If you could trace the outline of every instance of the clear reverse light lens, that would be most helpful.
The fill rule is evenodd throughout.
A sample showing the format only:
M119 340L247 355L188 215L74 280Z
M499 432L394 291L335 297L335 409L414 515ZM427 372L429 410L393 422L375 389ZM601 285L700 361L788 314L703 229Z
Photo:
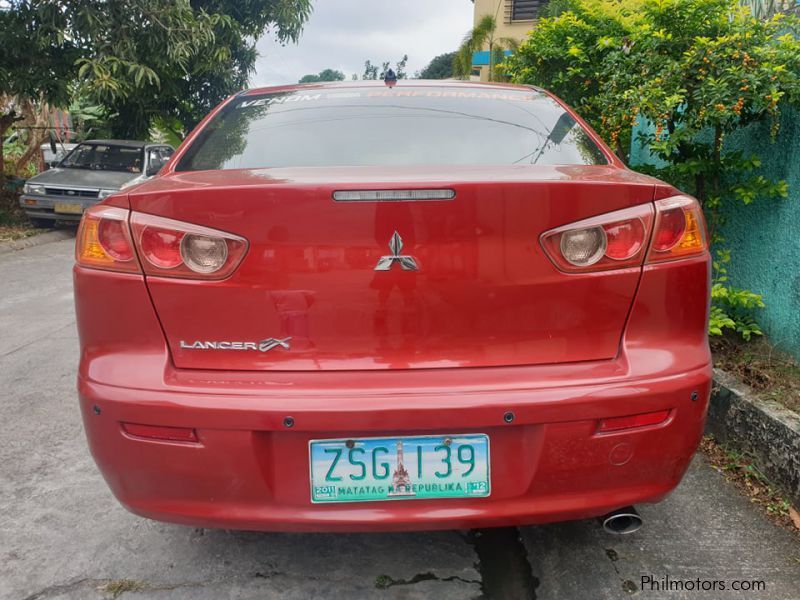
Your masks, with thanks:
M573 265L581 267L589 266L598 262L605 254L607 243L606 233L602 227L593 227L589 228L567 231L562 234L560 245L561 253L566 260Z
M227 243L224 239L196 234L186 234L181 241L180 250L185 264L193 271L204 274L213 273L223 267L228 257Z

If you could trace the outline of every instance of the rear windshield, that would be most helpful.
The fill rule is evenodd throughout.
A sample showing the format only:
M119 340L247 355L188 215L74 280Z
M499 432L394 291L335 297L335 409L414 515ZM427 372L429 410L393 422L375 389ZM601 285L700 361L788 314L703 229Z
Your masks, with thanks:
M143 147L122 146L107 144L82 144L72 150L58 166L65 168L78 168L96 170L119 171L123 172L140 173L142 168L143 158Z
M505 165L519 164L558 165L582 165L607 164L604 155L582 127L551 98L537 91L496 90L486 91L464 88L389 87L376 89L303 90L237 98L207 125L178 164L179 171L315 166Z

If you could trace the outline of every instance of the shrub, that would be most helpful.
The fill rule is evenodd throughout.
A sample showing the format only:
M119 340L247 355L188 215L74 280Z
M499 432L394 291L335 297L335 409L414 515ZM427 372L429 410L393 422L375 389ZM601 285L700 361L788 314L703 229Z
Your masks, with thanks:
M715 257L710 333L718 335L725 329L735 330L746 338L761 333L752 316L752 309L764 306L760 295L730 287L724 266L731 258L720 233L727 205L788 196L786 182L772 181L759 174L760 159L725 148L728 135L754 123L769 121L773 138L777 134L782 105L800 105L800 45L795 34L800 28L797 18L780 14L764 22L754 18L734 0L558 0L557 16L542 19L519 50L501 66L514 82L540 85L554 91L584 115L625 161L633 131L638 131L636 141L649 147L654 163L639 167L696 196L704 207Z

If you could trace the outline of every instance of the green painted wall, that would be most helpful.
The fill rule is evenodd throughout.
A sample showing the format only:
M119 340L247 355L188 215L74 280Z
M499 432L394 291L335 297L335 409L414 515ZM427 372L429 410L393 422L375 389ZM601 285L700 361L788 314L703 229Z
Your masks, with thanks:
M774 344L800 358L800 113L786 109L782 115L780 132L774 143L770 136L768 124L753 126L727 139L725 147L759 155L762 161L761 172L768 178L786 180L789 186L789 198L780 200L759 200L748 206L741 205L731 206L723 233L732 252L732 260L728 270L731 284L736 287L746 288L763 295L766 308L757 312L757 319ZM631 154L632 166L652 161L648 151L634 143Z

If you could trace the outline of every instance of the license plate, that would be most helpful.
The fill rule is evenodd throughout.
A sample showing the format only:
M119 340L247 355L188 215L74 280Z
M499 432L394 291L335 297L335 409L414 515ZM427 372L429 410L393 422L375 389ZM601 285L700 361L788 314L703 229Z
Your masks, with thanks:
M430 436L315 440L309 442L311 497L312 503L361 502L396 500L460 498L477 498L490 496L490 460L488 435L482 434L459 434Z
M54 205L54 212L58 213L71 214L82 214L84 209L82 204L55 202Z

